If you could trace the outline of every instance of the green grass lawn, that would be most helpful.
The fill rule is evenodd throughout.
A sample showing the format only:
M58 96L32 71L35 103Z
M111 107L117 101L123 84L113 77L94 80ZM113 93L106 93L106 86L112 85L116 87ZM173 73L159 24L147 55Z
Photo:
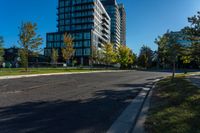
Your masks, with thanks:
M20 75L24 75L37 74L41 74L56 73L71 72L85 72L98 71L96 70L100 71L97 69L78 69L62 68L29 68L29 71L27 72L25 72L23 68L0 68L0 76L5 76Z
M170 79L165 79L159 82L156 89L154 90L153 95L151 102L151 106L150 110L149 115L145 123L146 129L149 133L200 133L200 88L197 87L193 85L188 81L184 80L184 76L178 76L180 77L176 77L175 82L173 83L172 84Z

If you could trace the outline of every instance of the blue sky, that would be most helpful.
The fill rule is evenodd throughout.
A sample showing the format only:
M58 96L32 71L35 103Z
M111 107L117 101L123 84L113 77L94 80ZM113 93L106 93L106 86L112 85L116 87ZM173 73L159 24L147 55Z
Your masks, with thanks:
M169 29L175 31L179 30L188 24L187 17L195 15L197 11L200 11L200 0L117 0L125 4L127 15L127 44L134 52L139 53L140 47L144 44L150 46L154 51L158 48L154 43L155 38L159 35L161 35ZM1 0L0 9L0 18L1 16L0 25L0 33L4 38L6 47L17 45L18 35L18 28L22 21L32 21L38 23L38 33L40 33L44 39L46 32L52 32L56 31L56 14L57 0ZM44 42L43 47L45 46L45 41Z

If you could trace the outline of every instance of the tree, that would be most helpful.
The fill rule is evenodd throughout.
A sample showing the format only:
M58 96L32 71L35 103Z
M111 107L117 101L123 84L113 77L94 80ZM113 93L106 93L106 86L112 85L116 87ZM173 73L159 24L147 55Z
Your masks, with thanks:
M97 62L101 64L103 64L104 60L104 53L103 49L98 49L97 52Z
M110 64L115 62L116 60L116 55L113 48L113 44L110 43L104 44L103 50L104 52L103 51L104 61L106 65L110 65Z
M166 44L167 53L170 61L172 62L173 66L172 77L172 81L174 80L176 68L176 62L179 55L180 55L182 46L181 45L178 41L178 37L179 38L175 33L174 35L171 31L170 33L166 33L167 39L168 40Z
M167 31L162 37L161 36L157 42L158 46L159 46L158 51L159 55L160 54L163 56L161 57L165 59L172 64L172 81L174 80L176 68L176 63L179 55L180 57L181 55L182 46L178 41L180 37L180 34L176 34L175 32L171 32ZM160 55L159 56L160 59Z
M3 45L4 41L2 36L0 36L0 66L4 60L3 55L4 57L4 50Z
M180 53L179 58L179 63L178 61L179 65L181 64L183 68L185 68L187 68L188 65L191 65L192 59L193 61L191 51L191 47L190 43L187 43L187 45L183 45L182 44ZM185 74L186 73L186 69L185 70Z
M52 49L52 53L51 58L53 64L57 67L58 53L59 52L55 49Z
M127 47L123 45L120 45L120 47L118 49L117 62L120 63L122 69L123 68L129 68L127 67L133 65L133 63L134 63L136 59L135 60L136 57L132 51Z
M98 50L97 46L93 45L91 47L92 52L91 53L90 59L91 61L91 65L94 66L92 65L98 61Z
M133 64L136 65L137 61L137 54L131 51L133 56Z
M18 42L21 47L20 53L21 61L24 67L25 67L26 73L28 70L28 59L30 55L37 55L40 49L39 48L39 47L42 43L43 41L41 37L36 32L37 28L37 24L35 23L29 22L25 22L24 24L23 22L19 28L19 40Z
M21 66L25 67L26 71L28 71L28 56L27 58L28 54L25 49L20 49L19 52L19 54Z
M197 64L200 69L200 42L193 42L191 48L191 54L192 60L194 60Z
M64 45L65 45L62 49L62 54L63 58L66 62L70 61L68 60L71 59L74 54L75 51L73 47L73 38L71 37L72 36L66 33L64 35Z
M190 47L188 47L188 51L190 51L191 61L195 61L198 65L200 68L200 12L197 12L197 15L195 15L191 17L188 18L188 22L192 25L189 27L189 26L184 28L182 31L183 31L185 35L186 33L186 39L191 41L189 42L191 42Z
M157 64L159 68L160 66L164 69L166 69L166 64L168 63L167 54L166 43L167 45L168 40L167 36L163 35L164 36L157 36L159 37L155 39L155 43L158 45L157 58Z
M147 69L147 68L151 67L153 56L153 52L150 47L143 45L140 50L140 53L138 59L138 65Z

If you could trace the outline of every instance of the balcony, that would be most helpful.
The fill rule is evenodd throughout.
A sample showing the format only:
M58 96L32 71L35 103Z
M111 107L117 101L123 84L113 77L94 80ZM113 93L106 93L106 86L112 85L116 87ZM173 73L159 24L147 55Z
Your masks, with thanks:
M107 27L110 27L104 23L103 22L102 27L108 30L111 30Z
M107 15L106 13L102 13L102 16L108 19L109 20L110 19Z
M108 25L109 25L109 20L108 20L104 18L101 20Z

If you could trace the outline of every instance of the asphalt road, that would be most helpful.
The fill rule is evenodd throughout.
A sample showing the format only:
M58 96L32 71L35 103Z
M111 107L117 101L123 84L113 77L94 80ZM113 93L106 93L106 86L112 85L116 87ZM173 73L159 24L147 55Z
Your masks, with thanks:
M127 71L125 72L93 73L89 74L81 74L49 76L45 76L28 78L14 79L0 80L0 133L97 133L106 132L112 124L136 95L140 92L141 88L151 84L156 79L167 75L167 73L157 72Z
M195 85L199 87L200 87L200 75L195 75L193 76L189 76L188 79Z

